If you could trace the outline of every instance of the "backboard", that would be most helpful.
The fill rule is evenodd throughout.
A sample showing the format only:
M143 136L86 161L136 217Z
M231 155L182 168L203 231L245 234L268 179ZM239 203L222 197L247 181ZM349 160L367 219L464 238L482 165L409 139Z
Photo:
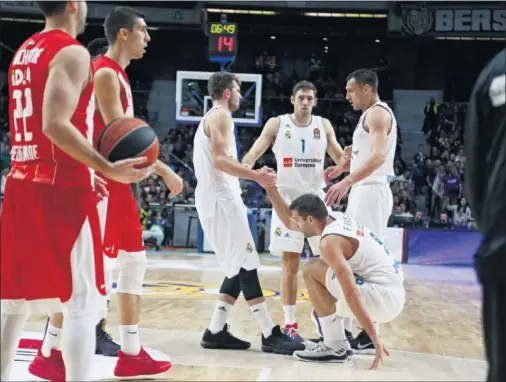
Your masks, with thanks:
M207 111L212 107L212 102L210 98L207 94L207 81L214 72L182 71L178 71L176 81L176 113L175 122L181 124L198 124ZM241 79L241 94L243 96L240 109L233 114L233 118L236 126L246 126L257 127L262 126L262 109L261 105L262 93L262 76L257 74L239 73L234 73Z

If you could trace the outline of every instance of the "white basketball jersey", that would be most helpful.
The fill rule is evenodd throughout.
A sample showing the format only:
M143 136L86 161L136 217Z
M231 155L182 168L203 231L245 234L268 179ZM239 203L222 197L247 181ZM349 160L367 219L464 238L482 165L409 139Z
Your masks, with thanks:
M310 124L305 127L300 127L295 124L289 114L279 116L280 122L275 142L272 149L277 161L277 185L281 192L290 192L290 190L298 190L300 194L307 193L314 193L322 190L325 186L323 177L325 156L327 149L327 138L321 116L312 116Z
M366 227L360 225L354 220L339 212L329 212L330 216L336 220L326 226L322 234L322 238L328 235L338 235L353 238L358 241L358 246L357 250L348 261L353 273L368 282L383 284L403 282L404 279L401 267L389 253L384 244Z
M204 127L206 118L208 114L219 107L216 107L209 110L202 119L199 125L194 138L193 157L194 168L197 181L195 193L195 202L198 213L202 218L213 216L215 212L214 207L216 201L230 201L240 196L242 192L238 178L225 173L216 169L213 164L213 159L211 149L210 138L205 134ZM231 122L228 146L228 152L229 156L237 160L237 149L235 137L235 126Z
M395 175L393 167L397 140L397 123L393 112L387 104L383 102L377 102L369 108L365 110L359 120L353 135L352 150L352 156L350 166L350 173L352 173L364 165L365 162L370 158L371 152L371 138L369 132L364 129L364 122L369 111L374 107L381 107L385 109L390 113L392 120L392 125L388 135L387 148L387 155L384 163L369 176L356 184L379 183L389 183Z

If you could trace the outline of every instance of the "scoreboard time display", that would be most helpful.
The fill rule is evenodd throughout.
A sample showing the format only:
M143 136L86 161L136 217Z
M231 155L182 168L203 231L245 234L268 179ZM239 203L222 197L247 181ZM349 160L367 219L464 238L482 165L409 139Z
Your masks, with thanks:
M235 23L228 23L213 22L209 23L208 46L209 56L219 56L224 57L236 55L238 48L238 25Z

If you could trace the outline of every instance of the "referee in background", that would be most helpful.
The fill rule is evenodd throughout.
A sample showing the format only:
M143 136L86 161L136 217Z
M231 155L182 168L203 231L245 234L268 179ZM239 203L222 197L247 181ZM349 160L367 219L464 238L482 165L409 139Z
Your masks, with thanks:
M483 69L476 82L469 101L466 123L465 138L466 169L465 178L467 196L480 230L483 234L483 241L475 257L475 265L478 277L483 289L483 307L482 316L486 354L489 366L487 382L506 382L506 50L502 49Z

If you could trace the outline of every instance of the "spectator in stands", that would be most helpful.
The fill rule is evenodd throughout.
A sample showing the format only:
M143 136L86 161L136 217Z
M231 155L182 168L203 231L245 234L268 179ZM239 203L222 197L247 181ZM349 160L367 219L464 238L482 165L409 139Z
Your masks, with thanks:
M423 220L423 212L421 211L416 211L416 212L411 222L410 226L414 228L425 228L426 226L426 225Z
M441 212L439 218L440 219L432 219L428 227L430 228L451 229L452 225L449 219L447 214L445 212Z
M474 220L472 217L471 210L467 202L466 198L461 197L458 204L457 208L455 209L454 216L453 221L454 219L454 224L464 226L471 228L471 225Z
M163 218L160 211L157 211L154 218L148 220L147 225L148 229L143 231L143 238L145 242L149 242L150 240L154 240L155 248L156 250L160 250L165 237L165 230L168 224L166 219Z
M426 154L424 152L424 146L425 145L421 144L418 147L418 149L417 153L414 154L413 159L413 163L415 164L419 164L424 163L426 158Z

